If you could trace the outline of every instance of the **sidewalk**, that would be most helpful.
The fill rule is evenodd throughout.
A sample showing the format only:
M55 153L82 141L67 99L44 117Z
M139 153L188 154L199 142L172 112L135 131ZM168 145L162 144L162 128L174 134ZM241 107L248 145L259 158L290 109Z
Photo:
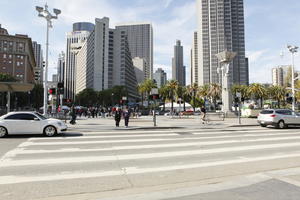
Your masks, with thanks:
M74 125L67 124L72 130L91 127L91 125L95 127L95 129L108 130L125 130L148 129L162 129L179 128L177 129L184 128L205 128L212 129L217 128L240 127L245 127L258 126L257 122L255 118L241 118L241 123L240 125L237 118L226 118L223 122L221 118L212 117L208 117L209 121L208 124L202 124L200 116L192 116L180 118L178 117L157 116L156 122L157 126L155 128L152 116L144 116L137 118L131 118L129 122L129 127L125 129L124 122L123 118L120 123L120 127L116 128L114 119L112 117L108 118L82 118L77 120L77 124L73 126Z

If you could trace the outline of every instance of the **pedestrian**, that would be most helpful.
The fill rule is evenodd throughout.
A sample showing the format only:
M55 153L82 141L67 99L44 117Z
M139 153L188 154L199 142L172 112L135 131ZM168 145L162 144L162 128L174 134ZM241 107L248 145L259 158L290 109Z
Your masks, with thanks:
M122 112L120 108L117 108L115 112L115 117L116 127L119 127L120 119L121 121Z
M127 106L126 108L125 106L124 112L123 110L123 115L125 123L125 127L128 128L128 126L130 115L130 111Z
M206 110L204 106L202 106L201 109L201 120L203 125L205 122L207 122L206 119Z
M73 105L71 108L70 115L71 115L71 119L70 124L74 125L75 123L76 125L76 111Z

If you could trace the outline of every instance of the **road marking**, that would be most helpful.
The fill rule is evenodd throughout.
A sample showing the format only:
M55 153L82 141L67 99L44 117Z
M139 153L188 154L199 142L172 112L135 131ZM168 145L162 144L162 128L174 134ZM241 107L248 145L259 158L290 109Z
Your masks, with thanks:
M180 134L173 132L178 132L176 131L172 131L168 133L170 134L147 134L127 135L122 135L124 134L116 135L98 135L96 136L92 134L90 135L72 137L68 137L46 138L30 138L29 141L41 141L48 140L46 141L59 140L71 140L90 139L106 139L121 138L140 137L150 137L163 136L161 137L170 136L180 136ZM192 133L192 135L215 135L222 134L227 135L232 134L232 133L224 131L218 132L214 132L210 133L204 132L186 131L181 133ZM244 133L254 133L258 135L258 136L262 134L259 133L271 132L268 130L264 130L259 132L258 134L256 130L246 131L247 130L243 131L234 131L233 134L235 135L239 135L243 136ZM299 132L284 132L287 134L299 134ZM278 132L283 134L285 134L280 131L276 130L277 133L272 134L272 133L269 135L276 135Z
M112 176L125 175L124 173L126 170L126 175L135 174L153 173L170 171L191 169L195 169L209 167L225 165L246 163L249 162L268 161L272 160L290 158L296 158L300 157L300 153L295 153L291 154L278 156L266 156L251 158L235 159L223 161L218 161L202 163L182 165L175 165L163 167L151 168L139 168L133 167L123 168L123 170L119 171L92 172L72 172L72 174L56 174L45 176L0 176L0 185L7 184L12 184L30 182L50 181L61 180L75 179L84 178L96 178L101 177Z
M113 146L98 148L84 148L86 149L80 148L67 148L48 150L43 150L35 149L31 150L23 148L18 148L14 150L10 153L10 157L14 157L18 154L37 154L56 153L60 153L91 152L97 152L115 150L115 151L122 150L131 150L146 149L163 148L182 147L186 147L199 146L204 144L200 142L186 142L184 143L178 143L162 144L142 145L121 146ZM246 137L259 137L255 135L254 135L243 135ZM259 135L262 136L271 136L271 134L264 134ZM239 136L228 136L225 138L234 138ZM231 142L229 143L237 143L235 142L229 141ZM243 142L245 142L245 139L243 139ZM278 135L276 134L272 134L273 135ZM55 143L52 144L55 145Z
M91 144L105 144L126 143L141 143L141 145L144 145L143 142L159 142L166 141L164 142L173 141L186 141L193 140L214 139L218 139L235 138L232 136L224 136L220 137L206 137L194 138L196 137L189 138L183 137L185 138L173 138L145 139L139 139L117 140L112 140L90 141L79 141L57 142L32 142L28 141L21 144L20 147L39 146L49 146L66 145L70 145ZM290 136L271 138L249 139L242 138L240 139L224 141L208 142L210 141L201 143L202 144L223 144L235 142L245 142L266 141L272 141L285 140L296 139L300 139L300 135L298 136Z
M300 142L295 143L273 144L268 144L245 146L234 147L218 148L211 149L189 150L182 151L164 152L152 153L134 154L130 154L114 156L97 156L75 157L63 157L55 158L37 159L15 160L7 160L0 163L0 167L28 166L39 165L65 164L73 163L96 162L103 162L121 160L137 160L159 158L167 158L181 156L203 155L208 154L221 153L234 152L256 150L261 150L277 148L290 147L300 146ZM280 156L282 155L277 155ZM240 158L243 159L245 158Z

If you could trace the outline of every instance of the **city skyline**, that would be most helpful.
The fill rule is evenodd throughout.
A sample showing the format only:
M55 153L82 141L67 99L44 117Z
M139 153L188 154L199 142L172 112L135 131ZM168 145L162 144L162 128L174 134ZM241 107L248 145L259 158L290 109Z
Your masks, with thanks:
M128 2L110 1L103 0L102 2L92 0L84 1L79 1L69 6L67 0L49 0L48 4L51 10L54 7L63 10L58 20L54 21L53 28L50 33L50 74L56 73L57 59L60 52L65 50L66 33L71 29L73 23L83 21L93 22L93 18L106 16L110 18L112 22L112 27L119 23L149 21L153 23L154 37L154 71L161 66L168 74L168 78L170 78L171 72L171 63L173 43L177 39L181 39L184 47L184 62L187 67L187 84L190 84L190 49L193 38L193 34L197 27L196 22L196 0L174 1L166 0L161 4L157 4L155 0L146 1L138 0ZM290 64L291 60L290 55L286 48L286 44L291 44L300 45L300 40L298 39L300 23L297 20L297 11L300 6L300 2L294 0L290 0L293 4L284 4L284 2L279 0L267 0L262 2L257 0L245 0L245 14L246 54L249 58L250 76L250 82L267 82L271 83L272 79L270 71L273 66L285 64ZM37 13L34 8L35 5L43 6L45 2L38 0L30 2L18 1L18 5L11 1L5 0L0 2L0 6L6 8L0 13L1 25L8 30L10 34L20 33L21 34L26 34L45 48L45 22L37 17ZM300 68L299 64L300 56L296 54L296 69ZM284 51L284 58L280 57L280 51ZM12 15L12 11L19 13L19 15ZM264 13L277 13L267 15Z

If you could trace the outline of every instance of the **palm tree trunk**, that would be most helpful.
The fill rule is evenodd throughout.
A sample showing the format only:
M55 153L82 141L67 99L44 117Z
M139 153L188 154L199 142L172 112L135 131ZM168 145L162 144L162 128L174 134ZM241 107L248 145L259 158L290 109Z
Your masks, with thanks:
M165 99L163 99L163 111L165 111Z
M184 105L184 111L186 111L186 109L185 100L183 103L184 103L183 107Z

